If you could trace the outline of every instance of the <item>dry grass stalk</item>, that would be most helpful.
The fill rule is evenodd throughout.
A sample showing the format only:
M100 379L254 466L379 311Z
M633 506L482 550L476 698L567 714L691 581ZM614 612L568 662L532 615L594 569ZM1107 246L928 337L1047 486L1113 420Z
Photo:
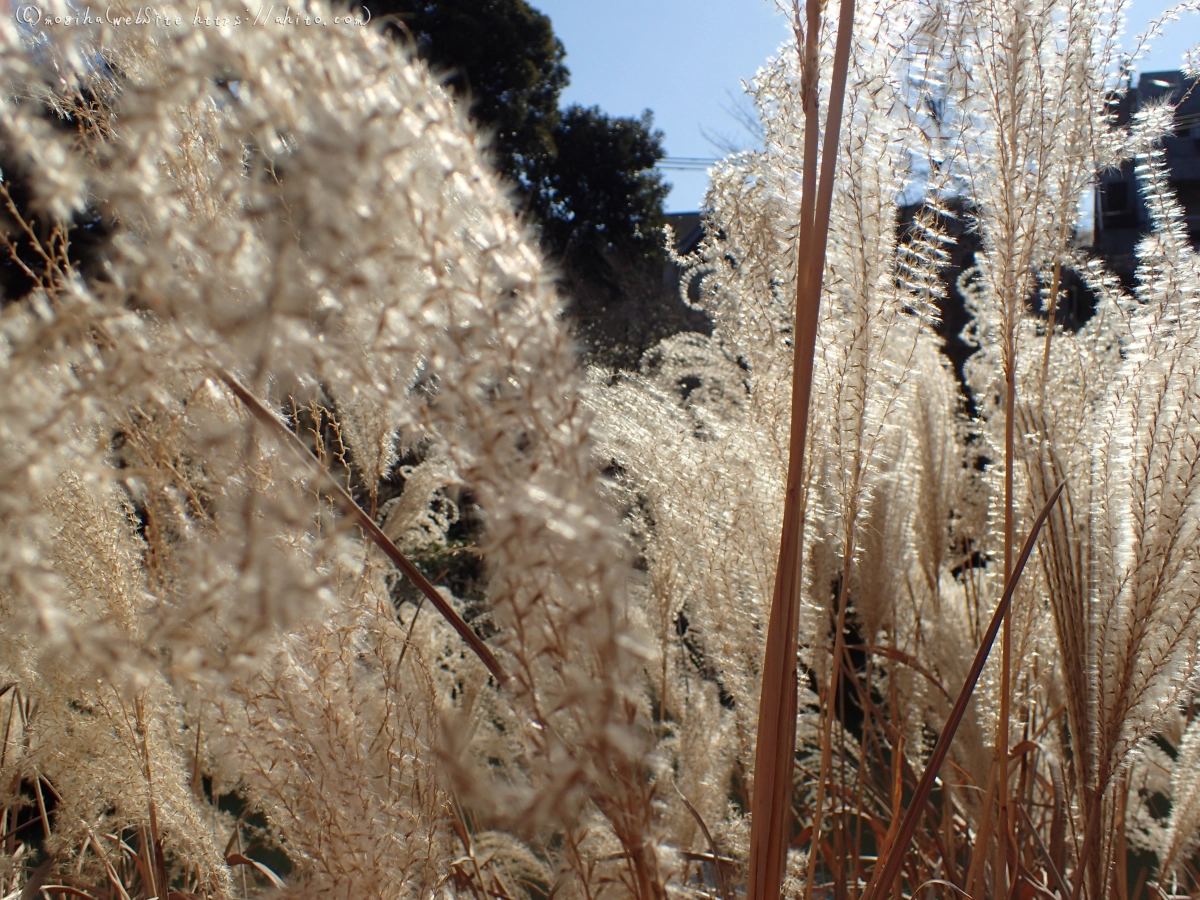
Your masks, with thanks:
M491 650L453 608L446 601L413 563L400 551L374 520L354 500L346 490L311 453L301 440L259 400L232 376L222 371L217 375L257 419L292 449L302 461L318 470L326 487L344 513L358 524L369 537L416 587L479 658L502 687L508 679L507 675Z
M889 892L902 865L919 818L924 814L926 804L975 689L996 637L1006 616L1018 583L1044 524L1066 484L1061 482L1046 501L1022 547L988 628L978 649L971 667L932 752L895 835L890 834L884 849L883 860L873 874L864 894L864 900L873 900L876 894Z
M801 215L799 224L790 446L779 551L763 667L751 824L749 895L756 900L778 896L782 885L791 830L791 805L797 712L796 657L802 577L805 455L812 390L813 368L836 160L840 144L842 108L854 21L855 0L843 0L839 14L837 40L819 183L817 179L818 113L818 69L816 49L822 26L821 1L806 0L807 23L802 74L806 128ZM824 744L820 792L828 766L829 725L822 736ZM844 605L840 613L834 658L840 659ZM835 664L826 705L831 704L841 666ZM812 843L819 839L820 799ZM811 894L811 865L805 896ZM793 11L799 28L799 3Z

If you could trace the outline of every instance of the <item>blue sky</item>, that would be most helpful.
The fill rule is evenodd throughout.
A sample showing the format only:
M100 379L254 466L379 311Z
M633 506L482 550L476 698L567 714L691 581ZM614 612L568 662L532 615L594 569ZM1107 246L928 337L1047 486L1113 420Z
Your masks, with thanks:
M787 24L773 0L530 0L531 4L549 16L565 48L572 81L563 98L564 102L597 105L612 115L637 115L645 108L653 109L656 127L664 131L667 154L672 157L710 158L725 155L705 137L705 133L728 145L751 146L752 139L730 111L742 102L742 80L749 80L787 36ZM1183 52L1200 41L1200 16L1192 15L1172 24L1139 67L1142 71L1177 68ZM707 180L704 171L666 171L673 188L667 203L668 211L698 210ZM1136 33L1173 4L1170 0L1134 0L1127 8L1130 33Z

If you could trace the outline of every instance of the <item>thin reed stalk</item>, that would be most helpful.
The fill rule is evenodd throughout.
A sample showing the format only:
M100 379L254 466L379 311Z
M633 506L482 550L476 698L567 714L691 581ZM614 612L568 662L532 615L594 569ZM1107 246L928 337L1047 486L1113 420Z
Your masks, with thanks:
M796 661L798 621L803 571L804 498L802 488L821 290L855 5L854 0L842 0L841 4L819 185L815 183L818 139L818 44L821 25L821 4L816 0L806 0L807 21L802 72L805 119L804 175L798 250L790 444L782 530L763 669L756 749L750 849L749 898L777 898L783 881L789 840L797 709ZM822 737L822 767L818 790L822 792L830 764L830 706L835 695L843 642L840 626L835 641L830 691L826 693L826 721ZM820 809L823 793L819 795L812 836L806 895L811 894L813 865L820 837Z
M888 892L904 861L908 847L941 766L945 759L970 701L1002 622L1006 619L1013 595L1042 527L1066 485L1059 484L1047 500L1024 543L971 667L910 802L902 822L881 864L877 866L862 900L874 900L879 892Z
M221 371L218 376L260 423L265 425L304 461L311 468L319 474L342 511L360 526L366 534L413 583L484 664L500 685L507 682L508 676L491 650L373 520L291 431L256 397L229 373Z

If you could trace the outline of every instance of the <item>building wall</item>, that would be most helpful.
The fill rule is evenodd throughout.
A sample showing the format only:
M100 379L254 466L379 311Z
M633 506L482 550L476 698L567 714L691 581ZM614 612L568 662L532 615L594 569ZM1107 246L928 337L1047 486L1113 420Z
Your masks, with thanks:
M1170 172L1170 183L1185 210L1190 238L1194 246L1200 246L1200 81L1187 81L1179 71L1147 72L1140 76L1137 87L1129 90L1115 109L1118 125L1125 125L1138 110L1148 103L1159 101L1178 103L1175 118L1176 132L1164 140L1163 147ZM1116 274L1128 285L1132 285L1136 263L1134 252L1138 238L1150 231L1149 217L1137 184L1132 163L1126 163L1120 170L1101 173L1098 179L1093 252L1107 261Z

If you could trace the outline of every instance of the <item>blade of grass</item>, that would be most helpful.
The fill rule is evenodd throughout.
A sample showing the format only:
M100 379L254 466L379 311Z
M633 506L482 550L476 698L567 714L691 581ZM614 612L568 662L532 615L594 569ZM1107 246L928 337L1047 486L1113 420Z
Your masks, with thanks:
M679 787L677 782L671 781L680 799L691 816L696 823L708 843L722 898L730 900L730 896L724 870L718 861L721 857L717 844L703 818Z
M45 860L29 876L24 887L18 895L18 900L33 900L41 896L41 888L55 866L53 858Z
M1070 891L1061 872L1055 862L1050 850L1045 843L1038 829L1025 808L1021 807L1021 813L1029 826L1029 830L1034 839L1035 843L1045 862L1047 870L1050 874L1059 893L1059 897L1064 899L1070 897Z
M1042 527L1065 486L1064 482L1059 484L1047 500L1027 537L961 690L937 741L934 750L911 800L895 840L887 850L884 862L876 868L862 900L876 900L876 896L887 892L899 871L910 842L941 765L947 754L1009 606L1023 570Z
M819 41L822 0L807 0L802 80L805 115L805 142L797 268L796 336L794 348L790 445L779 556L769 621L762 679L754 766L748 896L752 900L773 900L780 895L789 843L797 705L796 666L798 615L802 577L803 499L802 484L822 280L855 5L855 0L841 1L819 186L817 182ZM820 798L813 833L813 848L818 844L820 825ZM807 895L811 894L812 866L810 861ZM799 32L799 7L795 11Z
M287 885L276 873L264 864L240 853L235 853L226 858L226 864L230 866L246 866L252 868L261 874L277 889L284 889Z
M356 521L367 535L414 584L480 659L501 686L507 682L508 675L487 645L446 601L417 568L394 544L374 521L316 458L300 438L246 388L225 371L218 371L218 376L257 419L268 427L305 461L307 465L321 476L343 513Z
M60 894L84 898L84 900L96 900L91 894L74 887L66 885L44 885L40 888L40 892L47 895L54 894Z
M50 825L43 793L41 789L41 776L35 773L34 785L40 819L42 824L44 839L49 840L51 836Z

